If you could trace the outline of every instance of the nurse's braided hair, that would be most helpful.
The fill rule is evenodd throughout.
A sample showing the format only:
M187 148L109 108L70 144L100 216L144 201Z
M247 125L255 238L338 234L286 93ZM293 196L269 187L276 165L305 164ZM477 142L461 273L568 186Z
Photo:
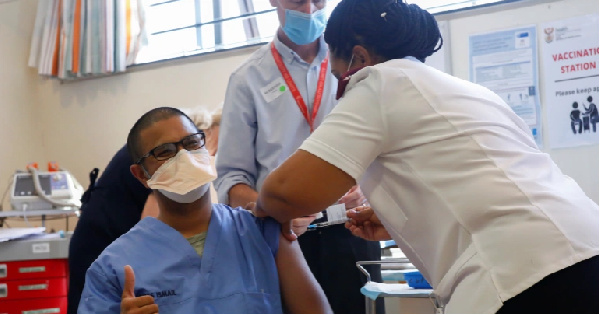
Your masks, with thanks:
M403 58L407 56L412 56L422 61L441 48L443 41L436 21L433 15L414 4L407 4L400 0L342 0L333 11L329 19L324 35L325 40L336 57L349 60L352 54L352 48L356 45L360 45L373 52L386 60Z

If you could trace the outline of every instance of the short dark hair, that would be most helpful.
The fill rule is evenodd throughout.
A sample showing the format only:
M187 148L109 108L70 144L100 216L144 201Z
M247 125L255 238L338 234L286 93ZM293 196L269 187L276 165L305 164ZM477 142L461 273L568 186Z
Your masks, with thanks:
M175 116L183 116L188 119L193 126L197 129L197 128L193 121L184 113L178 109L170 107L159 107L151 110L142 115L136 122L130 130L127 139L127 148L134 164L146 153L141 152L141 131L151 126L155 123Z
M403 58L408 56L412 56L424 62L426 58L441 48L443 41L438 25L433 15L414 4L408 4L400 0L342 0L333 10L324 33L324 38L333 54L338 57L348 61L351 57L354 45L360 45L386 60Z

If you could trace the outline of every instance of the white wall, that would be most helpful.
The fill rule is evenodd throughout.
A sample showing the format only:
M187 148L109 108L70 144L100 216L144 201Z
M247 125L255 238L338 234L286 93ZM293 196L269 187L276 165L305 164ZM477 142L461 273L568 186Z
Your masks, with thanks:
M183 108L205 105L210 109L216 107L223 99L229 75L247 56L249 50L244 50L190 59L183 62L169 62L169 64L109 77L61 84L55 81L43 81L39 83L40 94L44 96L44 103L39 106L44 118L41 122L45 133L43 137L46 147L47 156L72 171L84 186L89 182L87 174L94 167L98 167L102 170L117 150L125 144L129 130L141 115L151 109L160 106L169 106Z
M2 95L0 121L0 191L4 192L9 178L15 169L23 169L28 161L38 161L45 170L47 160L57 161L61 167L69 169L85 187L89 184L88 173L95 167L104 168L112 156L125 142L129 129L140 115L155 106L191 107L202 104L211 108L222 102L229 75L256 47L145 66L135 67L132 72L104 78L62 84L58 81L39 78L34 70L26 66L37 4L36 0L18 0L0 5L0 91ZM546 2L531 0L517 8L510 4L489 13L471 16L459 15L440 16L440 20L450 18L451 55L453 74L468 80L468 36L472 34L537 23L598 12L598 0L550 0ZM598 145L586 147L547 151L564 171L578 182L592 199L598 202ZM544 85L544 74L540 73L540 85ZM544 117L544 97L542 93L542 117Z
M48 161L56 161L61 167L69 170L85 188L89 183L89 172L96 166L102 171L119 148L125 144L128 131L136 120L145 112L157 106L170 106L184 108L205 105L210 109L216 107L223 99L229 75L256 47L138 67L134 67L132 72L98 79L64 83L38 77L35 69L27 67L30 42L37 6L37 0L20 0L0 4L0 79L0 92L2 96L0 118L0 192L4 192L11 176L17 168L23 170L28 162L36 160L44 171ZM61 220L47 226L61 228L65 224ZM10 220L11 226L23 226L22 222ZM5 209L10 207L7 197L4 203Z
M41 162L46 160L44 144L42 138L42 129L37 85L36 70L27 67L29 48L30 35L33 29L35 14L35 1L14 1L0 4L0 194L4 194L10 179L16 169L24 170L29 162ZM7 201L4 206L8 207Z
M599 14L599 2L595 0L526 1L527 6L517 3L504 5L499 8L489 8L488 13L454 19L451 15L442 18L450 18L450 28L451 54L453 75L469 80L469 35L534 24L542 24L546 22L590 14ZM563 149L548 149L547 143L543 148L553 159L563 172L577 181L589 197L598 203L599 199L599 145L594 145ZM541 92L540 98L541 104L542 130L545 141L548 128L545 110L545 94ZM541 90L545 87L545 75L540 64L539 82ZM539 54L537 59L541 62L542 58ZM538 42L538 47L543 46Z

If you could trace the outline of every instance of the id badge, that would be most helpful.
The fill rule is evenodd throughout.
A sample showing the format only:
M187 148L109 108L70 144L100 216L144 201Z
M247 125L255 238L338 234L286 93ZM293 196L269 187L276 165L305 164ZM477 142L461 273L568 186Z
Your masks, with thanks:
M262 95L265 101L265 102L269 103L271 102L283 94L284 94L287 89L287 85L285 83L284 79L280 77L260 89Z

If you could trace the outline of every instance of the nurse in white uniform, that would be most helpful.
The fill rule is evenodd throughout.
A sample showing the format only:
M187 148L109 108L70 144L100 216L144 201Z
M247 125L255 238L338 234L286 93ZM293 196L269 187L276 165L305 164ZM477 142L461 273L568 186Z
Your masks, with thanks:
M417 6L394 0L343 0L332 13L324 36L330 50L333 74L340 78L339 103L323 123L292 156L266 179L261 190L257 208L281 222L312 213L333 203L358 182L374 210L364 207L348 214L355 220L346 224L354 234L372 240L393 239L434 288L434 294L446 312L469 313L573 313L598 313L598 256L599 208L571 178L563 174L549 156L538 149L527 126L500 97L484 87L456 78L425 65L422 61L442 46L441 36L434 17Z

